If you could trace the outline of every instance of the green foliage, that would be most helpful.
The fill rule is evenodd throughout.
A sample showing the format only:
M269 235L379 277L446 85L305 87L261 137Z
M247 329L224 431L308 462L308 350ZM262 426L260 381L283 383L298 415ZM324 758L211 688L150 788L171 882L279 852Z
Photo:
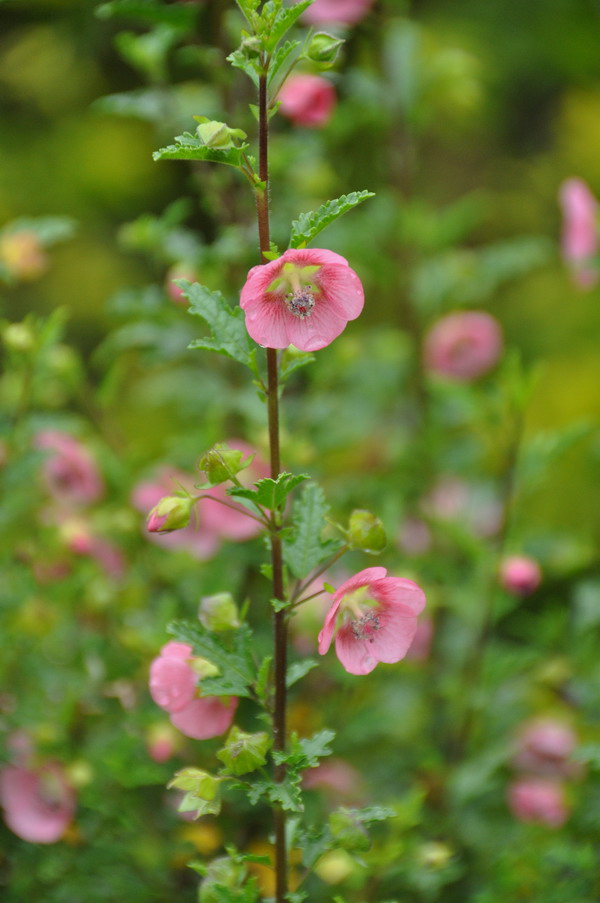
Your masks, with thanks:
M236 147L231 147L224 149L209 147L197 137L185 131L181 136L175 136L175 144L162 148L152 154L155 161L166 160L181 160L220 163L228 165L241 169L245 160L245 152L248 147L247 143Z
M304 248L327 226L334 222L347 212L360 204L368 198L374 197L374 193L366 190L346 194L337 199L328 201L315 211L301 214L299 218L293 222L289 246L291 248Z
M111 0L111 2L101 4L95 11L98 17L104 19L111 19L117 17L129 18L151 25L166 25L187 30L192 29L199 10L192 4L177 4L167 5L159 0Z
M271 511L277 511L284 505L289 494L301 483L311 478L305 474L295 475L284 471L274 480L270 478L262 478L255 483L255 490L243 487L233 487L227 490L228 495L237 498L250 500Z
M307 658L296 662L291 663L288 668L286 678L286 686L289 688L293 686L311 671L318 666L319 663L313 659Z
M196 339L188 347L214 351L239 362L255 370L255 347L245 328L244 314L240 307L232 308L225 300L220 292L212 291L197 283L191 284L183 279L175 282L182 289L190 304L189 310L191 314L202 318L210 328L211 334L210 338Z
M190 644L193 648L195 654L206 659L217 667L220 672L219 676L204 678L202 682L202 690L205 695L234 696L252 696L250 688L255 679L255 671L252 656L252 634L247 625L242 625L238 630L228 632L226 640L222 634L215 636L200 624L182 621L174 621L166 628L178 641Z
M224 747L216 753L217 757L225 766L224 774L242 775L255 770L266 763L266 755L272 744L272 739L267 732L249 733L243 731L234 724L228 735Z
M284 561L294 576L300 578L306 577L316 566L325 560L339 549L341 544L336 541L322 539L326 515L329 509L323 491L318 485L312 483L305 487L300 496L293 504L292 513L292 529L291 536L283 541Z

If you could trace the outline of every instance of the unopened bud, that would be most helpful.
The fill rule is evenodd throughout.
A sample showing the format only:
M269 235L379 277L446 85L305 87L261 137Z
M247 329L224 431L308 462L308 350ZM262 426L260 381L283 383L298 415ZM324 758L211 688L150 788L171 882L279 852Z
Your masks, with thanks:
M324 32L318 32L313 36L305 53L305 56L312 61L328 67L334 64L341 46L345 40L333 36Z
M361 550L373 554L380 554L386 546L387 542L385 531L382 521L368 510L355 509L350 516L348 532L351 548Z
M188 526L191 514L192 507L195 502L194 498L190 496L167 496L160 500L156 506L150 511L147 520L147 528L149 532L162 533L168 533Z
M230 449L225 445L217 444L202 457L199 464L200 469L205 472L210 483L214 485L230 480L252 462L254 455L248 456L243 460L246 453L237 449Z
M198 614L199 619L203 626L212 631L221 631L239 628L240 624L239 615L237 606L231 594L227 592L223 592L210 596L202 597L200 604Z
M219 787L221 779L213 776L208 773L193 767L188 767L177 772L171 782L166 786L170 789L174 788L184 791L185 795L177 809L181 812L195 812L197 817L206 814L219 814L221 807L221 802L219 794Z
M218 149L227 149L235 146L234 138L243 139L247 137L245 132L240 129L232 129L222 122L210 120L206 117L195 117L199 123L196 130L199 140L206 146Z

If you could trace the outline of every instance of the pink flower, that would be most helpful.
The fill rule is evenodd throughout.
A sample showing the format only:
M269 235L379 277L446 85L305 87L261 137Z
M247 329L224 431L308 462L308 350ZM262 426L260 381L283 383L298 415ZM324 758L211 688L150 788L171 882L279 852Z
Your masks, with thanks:
M359 802L364 798L364 789L361 775L352 765L341 759L333 759L325 760L317 766L306 771L302 783L305 789L323 789L327 795L335 799Z
M169 712L171 723L185 735L194 739L208 739L223 734L231 726L237 706L237 699L233 697L197 697L198 676L188 662L192 657L192 647L187 644L169 641L161 650L160 654L152 663L150 669L150 692L153 699L159 706Z
M541 581L541 571L538 563L534 559L524 556L511 556L501 561L499 576L501 584L506 591L515 595L526 596L534 592L538 587Z
M49 763L35 770L29 770L15 766L5 766L0 772L0 803L4 808L4 819L7 825L16 835L29 842L49 844L57 842L63 835L71 822L75 807L75 797L72 789L67 782L62 769L59 765Z
M341 585L333 597L333 602L319 636L318 652L323 655L327 652L335 633L336 653L343 666L349 673L362 675L371 672L379 662L395 663L404 658L414 638L417 627L417 615L424 609L425 595L418 585L407 579L388 577L386 569L381 567L371 567L360 572Z
M353 25L359 22L368 12L374 0L317 0L304 12L302 17L304 21L312 25L319 25L329 23L337 23L345 25Z
M361 313L364 303L362 283L344 258L333 252L321 249L287 250L278 260L251 268L239 302L246 313L246 327L251 337L261 345L273 348L284 348L291 344L303 351L314 351L325 347L341 334L349 320L353 320Z
M563 214L562 249L563 260L571 266L574 278L579 285L584 288L590 287L597 281L597 270L593 265L592 258L598 253L599 241L597 220L598 204L585 182L576 178L571 178L562 183L559 196Z
M478 484L468 483L453 475L443 475L433 487L423 501L424 510L434 519L444 521L454 521L466 527L478 536L490 537L497 533L502 523L502 507L498 499L486 484Z
M50 452L44 461L43 472L48 491L58 502L69 505L82 506L95 502L103 493L103 482L96 464L88 450L69 434L56 430L47 430L39 433L35 440L36 447Z
M475 311L451 313L437 321L425 336L424 351L425 366L430 370L462 382L472 381L487 372L498 362L503 350L503 339L501 329L497 321L487 313Z
M551 718L541 718L532 720L523 726L517 740L518 747L513 763L519 769L537 774L549 776L558 776L573 773L575 764L568 761L576 746L577 739L572 729L564 722Z
M185 305L188 303L185 297L182 289L175 285L173 280L180 279L184 279L192 283L197 281L198 275L191 266L183 264L174 264L168 271L165 278L165 290L170 300L177 304Z
M569 816L569 811L565 799L564 788L560 782L551 780L526 777L515 781L508 787L508 803L512 813L518 819L523 822L544 824L552 828L557 828L563 825Z
M282 114L298 125L310 128L317 128L326 125L330 118L336 103L335 89L331 83L321 76L306 74L296 74L289 77L279 91L278 98L281 103L280 110Z

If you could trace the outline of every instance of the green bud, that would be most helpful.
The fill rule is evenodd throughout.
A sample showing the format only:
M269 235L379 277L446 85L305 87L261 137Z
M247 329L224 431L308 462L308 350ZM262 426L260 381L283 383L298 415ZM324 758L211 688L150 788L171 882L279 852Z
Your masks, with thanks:
M177 772L167 787L182 790L186 793L177 809L181 812L195 812L197 817L207 814L219 814L221 807L221 802L219 794L219 786L221 779L213 776L208 773L193 767L188 767Z
M191 496L167 496L160 500L158 504L149 512L147 519L147 528L149 532L168 533L188 526L191 514L192 507L196 500Z
M226 740L225 746L217 752L217 758L225 765L229 772L239 775L252 771L266 763L266 754L271 745L271 739L265 731L252 734L243 731L234 725L231 729Z
M200 123L196 130L199 140L206 146L218 149L227 149L236 146L234 139L238 138L243 140L247 137L245 132L239 129L232 129L222 122L210 120L206 117L193 117Z
M205 472L210 483L214 485L230 480L247 467L252 462L254 455L244 457L246 453L237 449L231 449L222 444L217 444L202 457L199 464L200 469Z
M311 61L319 63L324 66L328 67L334 64L338 55L340 47L344 43L343 39L337 38L325 32L318 32L313 36L305 53L305 57Z
M228 857L219 857L211 862L207 868L206 875L200 885L198 897L199 903L223 903L223 893L219 888L225 887L229 890L234 890L241 885L246 876L246 870L243 865L234 862Z
M346 850L356 852L368 850L370 846L370 841L366 830L351 810L342 808L331 813L329 820L329 825L332 835L336 842L336 844Z
M25 323L13 323L6 326L2 332L2 338L4 343L11 351L22 352L26 352L32 350L35 344L35 337L31 329Z
M351 548L361 550L373 554L380 554L386 546L387 542L386 536L382 521L370 512L365 510L357 509L352 512L349 521L348 532Z
M227 592L223 592L210 596L202 597L199 608L198 615L200 622L209 630L218 632L238 628L240 624L238 609L232 595Z

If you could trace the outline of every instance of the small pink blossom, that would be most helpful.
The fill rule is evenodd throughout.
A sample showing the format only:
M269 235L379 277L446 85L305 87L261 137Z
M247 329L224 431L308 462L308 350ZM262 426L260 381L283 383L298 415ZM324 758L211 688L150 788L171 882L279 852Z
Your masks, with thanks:
M16 835L29 842L48 844L57 842L63 835L71 822L75 807L75 796L59 764L48 763L35 770L30 770L10 765L0 769L0 803L4 809L4 819L7 825Z
M521 728L517 740L517 750L512 763L519 769L535 774L549 776L571 775L576 767L569 759L576 747L577 739L574 732L565 722L551 718L539 718L530 721Z
M322 655L327 652L335 634L336 654L344 667L349 673L361 675L371 672L379 662L395 663L404 658L414 638L417 627L417 615L424 609L425 595L418 585L408 579L388 577L386 569L381 567L371 567L360 572L341 585L333 597L333 602L319 636L318 652Z
M565 823L569 816L569 810L567 806L563 785L559 782L547 779L524 777L511 783L508 789L508 801L509 807L514 816L522 822L544 824L552 828L559 828Z
M476 311L450 313L443 317L434 324L426 335L424 345L424 358L426 367L432 371L461 382L469 382L483 375L495 366L503 352L503 338L500 326L496 320L487 313Z
M534 592L541 583L541 571L538 563L534 559L524 556L509 556L501 562L499 574L500 583L506 591L515 595L526 596Z
M177 304L185 305L188 303L186 298L182 289L173 282L177 279L184 279L192 284L198 280L198 274L191 266L179 263L172 266L168 271L165 278L165 290L170 300Z
M373 4L373 0L316 0L302 15L303 20L312 25L330 24L355 25L365 17Z
M592 260L598 252L599 245L598 222L598 203L585 182L577 178L571 178L562 183L559 196L563 214L562 249L563 259L572 269L574 279L583 288L590 288L597 280L598 274Z
M341 334L348 321L358 317L364 305L364 295L361 282L344 258L333 252L321 249L290 249L275 261L251 269L241 295L240 303L246 314L246 327L251 337L260 344L272 348L284 348L291 344L303 351L315 351L325 347Z
M278 99L281 103L280 112L299 126L310 128L318 128L327 124L331 117L336 103L336 96L334 87L330 82L321 76L306 74L296 74L289 77L282 87L278 95Z
M165 724L154 724L148 731L146 738L146 747L151 758L155 761L161 763L167 761L175 755L179 748L181 743L181 739L178 733L171 725Z
M231 726L237 706L237 699L233 697L198 697L197 692L198 676L188 662L192 657L192 647L187 644L171 642L162 647L160 654L151 664L149 685L152 698L162 708L169 712L171 723L185 735L194 739L208 739L222 734Z
M37 434L35 441L36 447L49 452L43 464L43 473L48 490L57 502L67 505L82 506L96 502L103 492L103 482L97 466L89 451L79 442L69 434L56 430L46 430Z

